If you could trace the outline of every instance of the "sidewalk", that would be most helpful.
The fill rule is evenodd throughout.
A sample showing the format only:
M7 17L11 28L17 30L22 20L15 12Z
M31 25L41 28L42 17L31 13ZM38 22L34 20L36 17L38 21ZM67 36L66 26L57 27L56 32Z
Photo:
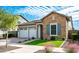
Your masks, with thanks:
M39 46L27 45L18 45L14 44L16 45L11 44L10 46L12 46L21 47L21 48L9 51L3 53L33 53L39 50L41 50L45 48L43 46Z

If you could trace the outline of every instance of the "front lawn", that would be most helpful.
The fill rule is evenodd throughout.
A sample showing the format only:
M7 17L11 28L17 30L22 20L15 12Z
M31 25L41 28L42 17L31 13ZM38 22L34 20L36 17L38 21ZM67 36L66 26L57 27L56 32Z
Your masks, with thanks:
M31 42L24 42L24 44L28 45L32 45L43 46L49 44L51 44L55 46L55 47L59 47L62 43L64 41L58 40L53 40L55 41L51 40L50 41L48 40L35 40Z

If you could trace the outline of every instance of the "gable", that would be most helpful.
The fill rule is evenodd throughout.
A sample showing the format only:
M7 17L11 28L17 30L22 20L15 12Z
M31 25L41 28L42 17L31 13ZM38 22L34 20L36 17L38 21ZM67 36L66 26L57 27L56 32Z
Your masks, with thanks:
M42 19L43 24L50 23L64 23L65 24L67 20L66 16L61 15L57 13L51 13L51 14Z
M50 13L41 19L42 21L47 18L51 16L51 15L53 16L55 16L53 15L62 17L66 18L67 21L70 21L70 17L68 16L63 15L65 14L61 14L56 12L52 12Z

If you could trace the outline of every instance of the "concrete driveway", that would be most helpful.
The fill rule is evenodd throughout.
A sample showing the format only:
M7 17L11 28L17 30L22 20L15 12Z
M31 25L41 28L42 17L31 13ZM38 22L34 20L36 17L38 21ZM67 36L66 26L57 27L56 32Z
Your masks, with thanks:
M17 43L17 42L26 40L27 39L23 39L13 38L9 38L8 41L8 45L9 47L8 48L13 46L14 47L20 47L20 48L9 50L1 53L33 53L39 50L43 49L43 46L38 46L30 45L26 45ZM3 46L5 46L6 42L6 39L1 39L0 42L0 47ZM5 50L6 50L6 49L5 48Z
M10 38L7 40L8 44L20 44L17 42L22 41L27 40L25 39L14 38ZM0 45L6 44L6 39L0 39Z

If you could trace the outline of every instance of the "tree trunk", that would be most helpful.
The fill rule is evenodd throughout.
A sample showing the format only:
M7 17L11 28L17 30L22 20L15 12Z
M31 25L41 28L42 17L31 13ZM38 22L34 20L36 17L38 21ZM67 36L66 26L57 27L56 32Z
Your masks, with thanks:
M6 48L8 48L8 32L7 30L6 41Z

